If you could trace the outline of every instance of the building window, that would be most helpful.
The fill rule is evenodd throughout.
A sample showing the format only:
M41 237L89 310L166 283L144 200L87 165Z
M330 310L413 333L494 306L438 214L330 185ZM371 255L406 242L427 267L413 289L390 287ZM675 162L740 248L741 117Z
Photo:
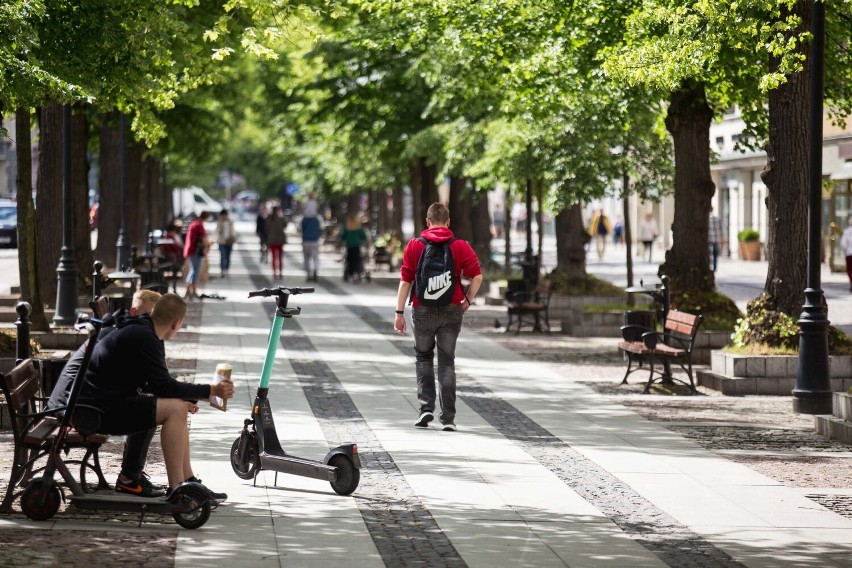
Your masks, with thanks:
M718 136L715 138L715 142L718 149L721 150L724 148L724 137L722 136Z

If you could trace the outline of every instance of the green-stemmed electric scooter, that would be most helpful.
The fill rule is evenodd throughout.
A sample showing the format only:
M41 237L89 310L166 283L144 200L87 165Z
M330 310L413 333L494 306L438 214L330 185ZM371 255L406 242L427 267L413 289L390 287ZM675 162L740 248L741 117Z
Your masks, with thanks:
M360 462L356 444L350 443L336 447L328 452L322 462L291 456L282 449L276 432L270 403L268 399L269 383L284 320L300 313L301 307L290 308L287 303L291 295L314 292L314 288L281 286L277 288L249 291L249 297L266 297L275 296L277 307L268 340L268 346L252 411L251 418L245 420L242 432L232 445L231 454L231 464L236 475L243 479L254 479L260 470L276 471L276 485L278 472L285 473L329 481L334 492L343 495L349 495L355 491L360 481Z

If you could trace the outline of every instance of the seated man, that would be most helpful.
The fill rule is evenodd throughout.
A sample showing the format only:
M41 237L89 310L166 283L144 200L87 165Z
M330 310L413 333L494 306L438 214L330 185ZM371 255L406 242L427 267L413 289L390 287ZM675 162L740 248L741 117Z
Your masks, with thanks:
M115 485L116 491L149 497L161 496L165 493L153 485L143 471L150 444L157 428L151 428L147 430L130 434L126 437L121 470ZM71 390L84 356L85 345L83 345L73 355L65 365L54 387L47 405L48 411L67 406ZM134 294L130 310L130 316L150 314L157 300L162 296L158 293L150 290L139 290ZM115 317L108 315L100 332L99 339L103 339L115 329ZM58 415L64 414L61 410Z
M118 324L116 329L95 346L80 397L80 403L90 405L102 411L99 432L116 435L140 432L162 425L161 442L169 482L169 494L184 481L197 481L191 469L187 424L188 400L208 399L212 396L230 398L233 394L233 384L229 379L213 384L190 384L177 381L169 375L166 365L163 341L173 338L181 328L186 312L186 303L176 294L165 294L156 303L150 317L128 318ZM226 495L213 493L214 498L225 499ZM143 386L151 395L139 393Z

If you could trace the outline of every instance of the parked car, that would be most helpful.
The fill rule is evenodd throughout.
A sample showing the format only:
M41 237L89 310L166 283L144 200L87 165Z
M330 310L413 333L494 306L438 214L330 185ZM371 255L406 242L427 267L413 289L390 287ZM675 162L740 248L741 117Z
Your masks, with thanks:
M5 247L17 248L18 244L17 233L17 206L13 201L3 200L0 203L0 246Z

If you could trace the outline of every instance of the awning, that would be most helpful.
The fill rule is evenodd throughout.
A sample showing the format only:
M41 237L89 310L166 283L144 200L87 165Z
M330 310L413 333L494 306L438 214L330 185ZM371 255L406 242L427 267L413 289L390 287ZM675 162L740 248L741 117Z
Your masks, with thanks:
M835 180L843 180L852 179L852 160L846 160L844 164L835 170L832 174L830 179Z

